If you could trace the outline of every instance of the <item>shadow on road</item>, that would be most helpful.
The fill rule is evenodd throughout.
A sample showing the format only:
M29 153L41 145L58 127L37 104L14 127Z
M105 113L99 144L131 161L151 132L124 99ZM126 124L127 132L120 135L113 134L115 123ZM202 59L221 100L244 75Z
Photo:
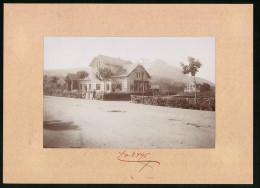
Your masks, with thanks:
M74 122L73 121L67 122L63 122L59 120L54 120L56 121L45 121L43 122L43 126L45 130L58 131L76 130L80 130L78 125L74 125Z

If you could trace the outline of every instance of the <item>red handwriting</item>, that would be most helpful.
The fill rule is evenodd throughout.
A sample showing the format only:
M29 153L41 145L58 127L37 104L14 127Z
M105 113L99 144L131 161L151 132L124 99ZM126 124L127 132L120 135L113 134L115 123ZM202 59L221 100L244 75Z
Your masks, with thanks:
M153 160L148 159L148 156L152 154L148 153L138 152L127 152L127 150L122 151L124 152L119 152L119 154L117 158L119 161L126 162L141 162L158 163L160 166L160 162Z

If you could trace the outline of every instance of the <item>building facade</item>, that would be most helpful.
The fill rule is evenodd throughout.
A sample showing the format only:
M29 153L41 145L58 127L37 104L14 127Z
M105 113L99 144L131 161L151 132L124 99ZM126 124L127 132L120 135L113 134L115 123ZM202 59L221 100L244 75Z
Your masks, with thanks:
M101 55L94 57L89 66L91 67L91 72L89 72L89 76L83 79L79 79L76 74L68 74L68 78L69 76L71 81L67 82L68 90L76 89L83 91L91 91L111 93L113 92L118 93L133 93L144 92L148 91L149 87L149 80L151 77L144 67L140 64L135 64L130 61L128 61L118 58L109 57L109 56ZM105 68L111 70L112 76L108 79L103 79L100 73L100 69Z

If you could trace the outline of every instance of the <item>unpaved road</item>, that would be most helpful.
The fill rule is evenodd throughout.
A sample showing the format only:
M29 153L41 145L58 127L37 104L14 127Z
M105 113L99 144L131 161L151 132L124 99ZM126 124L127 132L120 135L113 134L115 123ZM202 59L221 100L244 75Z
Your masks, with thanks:
M65 98L60 97L44 96L43 146L47 148L57 147L62 148L69 148L73 147L78 148L215 148L215 112L163 107L139 104L135 104L123 101L94 101L81 99Z

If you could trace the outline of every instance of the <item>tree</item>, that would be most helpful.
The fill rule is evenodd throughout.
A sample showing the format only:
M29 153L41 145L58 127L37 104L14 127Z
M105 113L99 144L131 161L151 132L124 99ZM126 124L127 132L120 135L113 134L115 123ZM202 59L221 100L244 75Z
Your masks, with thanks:
M51 87L52 88L54 88L52 89L57 88L57 83L59 79L59 77L55 76L54 75L51 79L51 84L52 82Z
M197 87L198 88L200 88L200 92L211 91L211 86L207 83L199 84L198 82Z
M84 71L80 71L78 72L77 73L77 77L81 79L85 79L83 78L88 77L89 73L88 75L88 72Z
M62 78L60 78L57 82L57 87L62 89L66 89L66 83L64 79Z
M48 79L47 75L44 75L43 80L43 87L45 87L48 80Z
M64 80L67 84L70 79L68 75L64 78Z
M111 70L107 68L99 68L99 73L104 83L104 93L106 90L105 89L106 81L107 81L111 78L112 74Z
M52 83L55 83L53 84L57 83L57 82L59 79L59 77L55 76L53 76L52 79Z
M194 58L189 56L188 59L189 63L188 65L184 65L183 61L182 63L181 61L180 65L182 68L182 72L185 74L191 74L192 77L193 75L195 86L195 104L197 104L196 89L196 77L195 79L196 74L199 70L201 68L202 64L200 61L200 60Z
M211 91L211 86L208 84L207 83L203 83L202 88L203 86L203 91Z
M204 82L201 86L201 92L207 91L211 91L211 86L209 84L205 83Z

